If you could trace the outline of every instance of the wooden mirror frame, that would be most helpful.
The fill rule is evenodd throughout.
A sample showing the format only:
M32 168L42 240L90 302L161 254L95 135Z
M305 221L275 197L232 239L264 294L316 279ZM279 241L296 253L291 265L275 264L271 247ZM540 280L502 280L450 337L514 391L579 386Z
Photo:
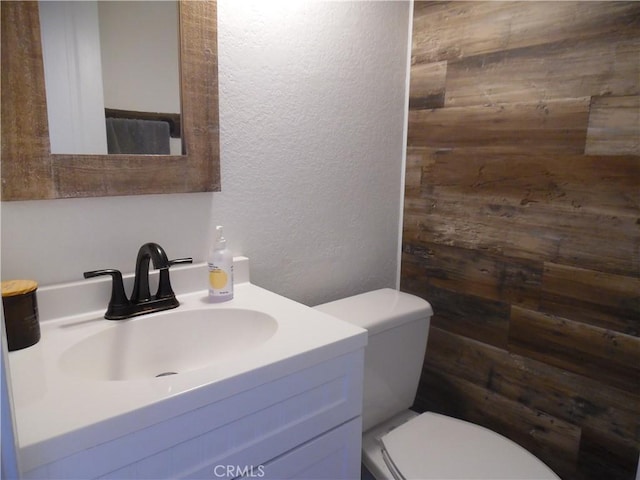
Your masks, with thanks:
M50 147L38 7L38 1L1 2L1 178L2 200L22 200L216 191L220 190L217 48L217 13L215 0L179 1L181 107L183 148L186 155L83 155L51 154Z

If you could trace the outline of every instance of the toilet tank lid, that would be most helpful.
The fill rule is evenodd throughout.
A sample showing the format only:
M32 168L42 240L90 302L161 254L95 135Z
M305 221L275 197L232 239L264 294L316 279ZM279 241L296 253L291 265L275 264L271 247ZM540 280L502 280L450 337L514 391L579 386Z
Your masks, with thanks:
M433 313L431 305L423 299L413 295L387 288L353 296L316 306L315 309L366 329L372 335L391 328L397 327L405 323L424 318L430 317Z

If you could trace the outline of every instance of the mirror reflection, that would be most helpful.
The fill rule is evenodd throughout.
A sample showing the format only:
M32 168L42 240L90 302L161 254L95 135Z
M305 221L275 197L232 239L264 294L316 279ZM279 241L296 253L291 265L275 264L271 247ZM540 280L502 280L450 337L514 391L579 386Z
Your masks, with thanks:
M51 153L66 154L164 154L179 155L184 153L181 138L180 76L179 57L178 3L173 1L43 1L39 4Z

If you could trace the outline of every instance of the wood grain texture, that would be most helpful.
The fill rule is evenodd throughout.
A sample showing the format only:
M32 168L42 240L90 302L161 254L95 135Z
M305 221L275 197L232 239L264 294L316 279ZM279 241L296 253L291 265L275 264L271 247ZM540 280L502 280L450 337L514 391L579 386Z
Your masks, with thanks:
M412 188L411 197L440 192L461 195L472 195L498 199L514 206L524 206L534 204L553 205L575 211L584 211L617 214L624 212L634 216L640 207L640 189L636 188L640 175L640 162L635 155L613 156L602 155L587 156L580 154L551 154L529 150L511 153L503 153L472 148L457 148L441 149L409 146L407 154L407 187ZM510 169L517 169L518 175L510 174ZM423 174L429 181L422 182Z
M412 47L412 64L457 59L495 52L502 52L520 48L571 41L616 36L624 39L636 33L640 25L640 11L636 2L560 2L548 1L526 2L464 2L460 1L430 2L415 2Z
M43 65L37 61L42 57L39 28L25 29L24 25L39 25L37 2L1 2L1 57L2 65L1 114L2 148L1 154L2 192L2 199L55 198L55 191L51 178L49 133L47 123L42 121L47 115Z
M427 290L422 288L425 281L420 268L410 260L404 260L402 269L403 283L403 290L421 296L428 297L434 312L431 322L432 327L439 327L467 338L471 338L497 347L508 348L509 317L510 309L508 304L501 302L442 288L435 287L430 285Z
M527 447L567 480L634 479L640 448L640 162L638 147L638 106L640 69L640 2L415 2L414 14L404 213L401 288L431 301L434 311L422 378L416 401L417 409L431 409L486 425Z
M536 150L537 152L579 154L584 152L589 113L590 97L568 99L552 100L541 103L524 103L479 105L428 110L410 110L408 123L408 144L413 147L449 148L472 147L476 149L494 152L520 152L524 149Z
M83 155L50 154L46 107L46 99L37 2L1 2L2 33L2 200L18 200L214 191L220 191L217 62L217 12L215 0L180 3L180 33L181 85L183 142L186 146L186 154L181 156Z
M582 322L512 306L509 331L509 346L511 350L599 381L606 385L610 385L640 396L640 385L637 381L640 377L640 337L632 336L586 324Z
M426 109L439 108L444 106L445 98L445 84L447 73L447 62L432 62L434 63L419 64L411 67L410 80L410 94L409 103L410 109Z
M640 91L640 63L637 59L637 53L640 48L640 39L635 38L623 39L613 42L604 42L600 37L587 40L567 41L526 47L465 58L448 64L445 101L446 106L455 106L514 103L545 103L551 100L606 95L637 95Z
M629 276L607 274L607 273L550 263L545 263L542 283L541 310L566 318L575 318L585 323L636 337L640 337L640 278Z
M640 96L609 97L594 97L591 102L589 122L585 152L588 155L640 155ZM636 78L640 78L640 74L636 73ZM636 63L640 66L640 60Z
M433 287L443 288L490 300L523 306L539 307L540 299L540 290L542 275L542 263L515 257L511 258L503 255L495 255L485 251L432 243L413 244L405 243L404 248L407 272L407 277L412 269Z
M405 230L406 241L431 242L525 259L565 264L615 274L637 276L640 268L640 256L637 216L569 210L559 207L536 204L514 206L502 201L493 201L468 195L434 194L405 202Z

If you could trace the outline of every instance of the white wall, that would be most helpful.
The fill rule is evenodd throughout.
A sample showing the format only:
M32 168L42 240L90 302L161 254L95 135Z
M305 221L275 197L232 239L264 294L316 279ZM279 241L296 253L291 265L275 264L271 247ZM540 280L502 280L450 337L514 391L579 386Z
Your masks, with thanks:
M158 241L172 257L193 256L198 262L205 259L214 224L224 224L227 240L234 252L252 258L252 282L304 303L313 304L374 288L395 286L400 215L403 131L409 4L404 2L240 2L236 0L218 0L222 189L220 193L11 202L2 204L2 278L29 277L45 284L81 279L84 270L112 267L132 272L138 247L146 241Z

